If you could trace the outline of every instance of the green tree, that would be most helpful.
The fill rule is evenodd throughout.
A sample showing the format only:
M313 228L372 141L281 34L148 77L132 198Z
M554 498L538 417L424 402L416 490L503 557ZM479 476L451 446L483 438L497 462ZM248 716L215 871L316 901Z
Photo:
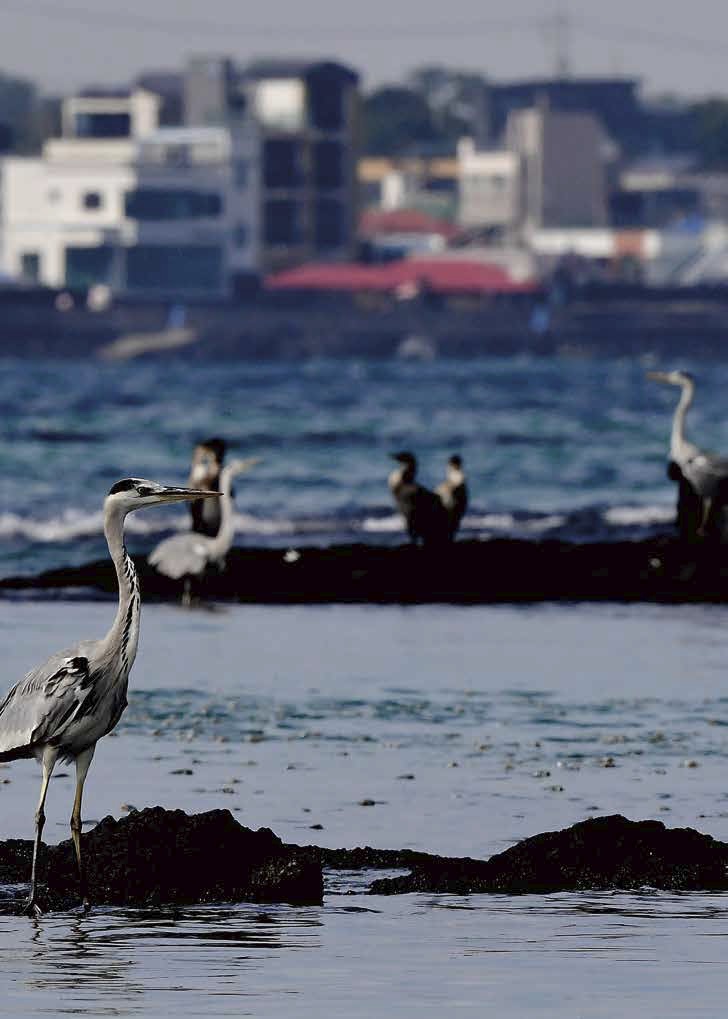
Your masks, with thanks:
M363 100L363 135L364 149L368 154L385 155L400 155L424 145L431 144L439 139L430 109L422 96L416 92L403 86L388 86L375 90Z
M693 104L690 109L694 122L695 146L704 167L714 169L728 169L728 98L713 97Z

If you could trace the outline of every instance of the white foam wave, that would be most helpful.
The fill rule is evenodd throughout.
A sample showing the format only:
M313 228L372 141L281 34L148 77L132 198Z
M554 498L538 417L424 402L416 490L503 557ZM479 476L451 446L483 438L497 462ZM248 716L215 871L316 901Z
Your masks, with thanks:
M541 533L564 525L567 521L567 516L560 514L552 514L541 517L518 520L513 514L507 513L466 516L463 521L463 528L491 533L495 532L506 533L516 532L525 533Z
M402 517L398 514L394 514L384 517L366 517L362 524L362 531L370 533L396 533L404 530Z
M673 522L675 517L675 511L674 506L657 505L637 506L627 506L612 507L606 510L603 515L606 523L616 526L627 526L659 524L665 524Z

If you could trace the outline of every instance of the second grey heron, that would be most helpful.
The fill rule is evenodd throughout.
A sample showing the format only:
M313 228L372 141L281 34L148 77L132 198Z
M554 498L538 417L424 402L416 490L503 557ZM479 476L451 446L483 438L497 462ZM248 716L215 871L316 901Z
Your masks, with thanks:
M416 482L417 460L411 452L403 451L391 455L401 466L390 473L388 481L389 488L404 519L409 536L414 545L421 540L424 545L433 545L447 542L450 531L450 524L447 512L438 495Z
M695 389L694 379L689 373L681 371L649 371L646 376L651 380L679 387L681 394L674 413L671 431L668 474L675 480L683 479L700 501L698 534L703 535L711 530L721 510L728 500L728 458L699 448L685 437L685 423L687 412L693 401Z
M113 485L104 502L104 532L117 575L119 595L118 609L110 630L101 640L83 641L52 656L12 688L0 705L0 762L35 757L43 767L40 796L36 815L30 893L26 908L34 914L40 913L37 897L38 857L45 818L44 807L49 782L57 759L76 761L76 788L70 827L78 865L81 896L84 905L88 905L81 851L81 808L84 783L99 739L114 729L127 704L128 677L137 653L140 613L140 592L135 568L123 541L124 520L129 513L148 506L217 495L216 493L163 486L153 482L135 478L122 480Z
M148 562L160 573L172 579L185 581L184 602L189 604L191 579L204 574L211 565L223 563L226 556L232 545L234 534L234 508L232 494L232 484L233 478L251 469L261 458L253 458L233 460L222 470L220 481L220 526L216 536L212 537L194 532L187 532L175 535L160 542L149 555Z
M436 487L436 494L440 499L447 513L450 526L450 538L454 539L467 508L468 496L466 479L461 456L455 454L450 457L447 464L446 480Z

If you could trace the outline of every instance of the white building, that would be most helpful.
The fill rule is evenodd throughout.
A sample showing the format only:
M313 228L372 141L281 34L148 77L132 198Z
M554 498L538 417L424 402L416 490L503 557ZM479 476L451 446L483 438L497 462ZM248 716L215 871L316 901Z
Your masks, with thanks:
M63 110L63 138L48 140L39 158L8 158L0 161L0 269L13 277L57 287L83 289L94 284L106 284L118 295L169 298L227 296L239 281L256 273L259 264L257 172L259 145L255 128L242 123L233 130L223 127L158 128L158 97L139 89L131 94L88 95L65 100Z
M459 208L458 219L461 226L468 228L497 227L507 229L515 227L521 218L521 167L519 154L506 150L477 150L472 138L463 138L458 142L457 151Z
M598 122L591 114L554 111L542 105L509 113L502 148L479 151L470 138L461 139L457 149L458 169L459 223L467 228L490 227L530 232L545 229L601 228L607 224L607 165L614 153Z

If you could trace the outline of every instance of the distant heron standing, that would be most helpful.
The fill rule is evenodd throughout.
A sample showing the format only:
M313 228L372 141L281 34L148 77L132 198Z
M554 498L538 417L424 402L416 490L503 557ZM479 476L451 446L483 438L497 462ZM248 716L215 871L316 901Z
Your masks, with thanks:
M183 601L189 603L192 578L201 577L210 566L222 564L232 545L235 530L232 491L233 478L251 469L261 458L253 458L234 460L223 468L220 479L221 498L220 503L220 525L216 536L212 537L193 532L180 533L160 542L149 556L148 561L160 573L174 580L184 579L185 585Z
M88 905L81 851L81 805L84 784L97 741L115 727L127 704L128 677L136 656L139 636L140 595L136 572L123 541L124 522L127 514L143 507L212 496L217 493L163 486L153 482L135 478L118 481L110 490L104 502L104 531L117 576L120 602L113 624L105 637L95 641L84 641L51 657L12 688L0 706L0 762L35 756L42 767L42 781L36 817L30 892L27 907L30 912L40 914L37 898L37 874L39 850L45 818L44 807L49 781L58 758L76 761L76 789L70 825L78 866L82 901Z
M424 545L433 545L447 542L450 534L450 524L447 512L440 498L433 492L416 482L417 460L411 452L405 451L390 455L401 465L389 475L388 484L397 505L404 518L410 539L415 545L420 539Z
M722 510L728 501L728 458L701 449L687 439L685 435L685 418L694 398L695 386L693 377L686 372L678 371L665 372L651 371L646 374L649 379L681 388L681 395L674 413L671 431L668 476L682 484L678 506L679 523L682 531L686 532L685 515L690 513L690 504L697 500L699 504L693 511L698 518L697 535L702 536L713 532ZM689 492L683 491L683 481L689 488Z
M450 526L449 537L454 540L467 507L468 497L466 479L461 456L455 454L450 457L448 461L445 481L436 487L436 493L443 505L447 513Z

